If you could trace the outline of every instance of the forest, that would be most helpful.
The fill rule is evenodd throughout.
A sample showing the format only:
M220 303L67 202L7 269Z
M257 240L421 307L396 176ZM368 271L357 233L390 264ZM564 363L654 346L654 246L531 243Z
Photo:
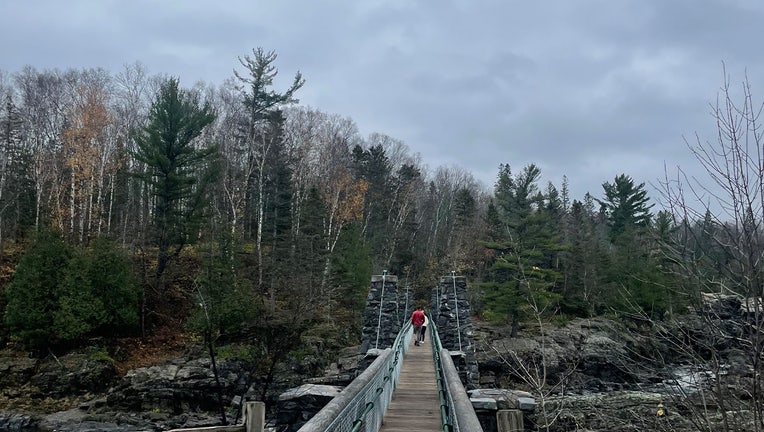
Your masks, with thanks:
M469 278L473 310L480 318L513 326L531 318L560 323L573 318L603 315L662 320L700 302L703 293L725 293L758 298L762 289L762 159L756 107L747 91L741 101L733 100L727 82L711 119L719 125L718 141L689 143L687 147L707 169L708 178L697 184L681 176L662 182L666 208L656 209L643 184L626 173L602 181L602 190L570 198L566 184L540 184L541 170L534 164L518 167L507 161L498 165L495 184L488 190L468 172L457 167L429 167L401 141L378 132L362 137L352 119L299 105L300 89L309 84L297 71L287 88L276 88L277 53L258 48L232 62L233 77L218 85L200 83L185 87L177 76L152 75L138 62L115 74L99 69L0 71L0 300L0 341L42 355L87 344L97 338L146 337L161 331L191 332L212 349L242 339L275 366L307 337L320 337L338 346L352 346L360 336L361 317L371 275L387 270L424 302L439 277L454 272Z

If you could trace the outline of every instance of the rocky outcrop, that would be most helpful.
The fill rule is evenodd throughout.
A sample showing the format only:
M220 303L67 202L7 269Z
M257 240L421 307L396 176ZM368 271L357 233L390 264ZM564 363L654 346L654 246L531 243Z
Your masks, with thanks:
M574 319L562 327L528 325L520 329L519 337L511 338L509 328L466 319L458 289L456 301L442 288L432 298L439 303L437 319L445 323L439 328L448 348L458 352L457 326L463 335L462 346L475 346L475 364L480 366L479 392L473 394L485 411L504 409L522 411L527 429L609 431L692 430L688 422L702 408L708 411L708 425L722 421L714 402L700 391L722 375L725 406L742 426L737 430L746 430L746 413L755 377L750 348L743 344L751 329L746 303L732 297L718 297L693 314L662 322L616 321L603 318ZM11 407L8 413L0 413L0 430L26 432L49 431L102 431L113 432L156 431L182 427L199 427L219 424L217 386L208 358L180 358L152 367L134 369L120 379L110 363L82 353L37 360L15 354L0 357L0 406ZM292 428L306 420L357 374L357 352L366 350L355 347L346 349L323 377L309 381L315 384L338 384L336 388L323 385L298 388L277 402L279 427ZM244 400L253 396L258 385L251 386L253 366L245 362L224 360L218 363L223 404L230 422L235 421ZM380 331L380 339L394 337L406 316L382 299L368 318L373 324L375 342L380 304L386 329ZM523 411L519 397L533 396L535 412ZM381 295L381 280L374 281L371 288ZM455 303L459 310L459 325L448 326L456 317ZM38 414L27 414L31 404L37 404ZM718 370L708 369L711 359L717 360ZM393 290L386 277L385 290L389 295ZM19 399L28 399L28 406L17 405ZM367 349L373 333L367 331ZM304 368L289 364L293 372Z
M336 386L307 384L296 388L291 389L279 396L277 409L276 422L278 430L286 432L294 432L298 430L320 410L342 391L344 387Z
M28 382L36 372L37 365L38 361L30 357L18 355L18 353L6 352L0 354L0 388L6 389L14 387L18 387Z
M138 412L161 412L176 415L198 412L216 412L218 405L217 395L220 388L223 406L229 408L238 408L231 405L236 395L243 395L247 392L250 381L250 371L254 369L247 363L239 361L219 361L218 366L220 385L217 384L208 357L186 361L181 358L161 365L130 370L114 388L110 390L106 400L105 409L117 411Z
M693 425L675 409L665 394L634 391L619 391L587 395L574 395L549 399L545 401L543 410L537 409L534 414L528 417L531 424L527 426L546 429L548 423L550 432L564 432L576 430L620 432L635 432L668 430L675 431L685 431L694 430Z
M477 353L481 375L480 386L528 390L536 397L537 408L528 427L545 429L549 420L550 431L585 430L593 431L694 430L699 423L711 430L732 429L750 431L757 405L752 400L750 389L755 387L757 354L752 350L757 330L756 323L746 302L732 296L714 295L707 298L705 304L687 314L659 321L646 320L639 317L626 318L616 321L604 318L574 319L563 327L529 325L521 330L519 337L509 337L510 329L485 323L476 325Z
M602 318L575 319L563 328L545 329L543 337L536 328L532 330L537 334L514 338L509 337L508 329L482 324L476 331L478 342L477 358L480 365L480 387L512 388L525 385L538 368L543 368L548 386L563 382L567 392L579 393L621 390L634 383L649 383L660 379L656 376L635 366L635 361L644 351L645 338L634 334L622 324Z
M27 414L7 413L0 412L0 431L19 432L34 432L38 430L39 419Z
M30 384L40 390L40 392L48 397L57 398L88 393L98 393L107 390L117 377L116 369L111 362L99 360L90 360L84 355L67 356L66 362L72 362L73 366L67 367L55 362L48 362L41 366L40 370L29 380Z
M20 396L22 388L33 397L46 398L58 398L105 391L114 381L117 375L116 370L111 362L102 360L94 360L88 354L80 353L73 353L59 358L51 356L44 359L35 359L24 356L20 356L15 353L5 352L0 357L0 386L3 390L2 396L13 398Z

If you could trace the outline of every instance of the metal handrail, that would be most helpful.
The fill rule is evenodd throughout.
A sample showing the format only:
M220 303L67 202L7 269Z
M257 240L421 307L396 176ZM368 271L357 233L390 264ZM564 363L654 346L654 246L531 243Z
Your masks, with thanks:
M443 370L443 362L440 357L443 349L443 345L440 341L440 335L438 335L438 329L433 320L430 320L430 336L435 348L432 352L432 359L435 364L435 373L438 384L438 395L440 399L440 415L443 426L443 432L459 432L459 426L454 417L454 408L453 401L448 391L448 386L446 382L446 376Z
M458 432L462 429L471 432L482 432L482 427L461 382L448 350L443 348L435 323L430 319L430 328L432 340L435 345L433 356L436 370L438 387L441 403L441 415L444 432Z
M436 374L436 378L439 396L440 408L440 414L444 432L451 432L459 429L453 429L454 419L450 417L454 410L449 398L448 389L445 380L445 375L443 371L441 358L440 358L442 347L437 328L432 319L430 319L430 326L431 339L435 345L433 351L433 358Z
M407 350L413 331L410 321L403 325L395 340L391 349L387 349L369 368L334 399L298 431L303 432L315 432L322 431L341 432L378 431L382 422L382 418L389 405L400 375L404 356ZM365 382L361 388L357 388L352 385L362 377Z

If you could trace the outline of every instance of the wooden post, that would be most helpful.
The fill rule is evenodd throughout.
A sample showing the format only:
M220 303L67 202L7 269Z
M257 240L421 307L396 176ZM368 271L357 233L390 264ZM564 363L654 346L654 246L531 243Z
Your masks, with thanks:
M523 413L519 410L499 410L497 413L497 430L500 432L521 432L524 430Z
M265 418L265 406L264 402L255 401L245 402L244 415L244 424L246 432L264 432Z

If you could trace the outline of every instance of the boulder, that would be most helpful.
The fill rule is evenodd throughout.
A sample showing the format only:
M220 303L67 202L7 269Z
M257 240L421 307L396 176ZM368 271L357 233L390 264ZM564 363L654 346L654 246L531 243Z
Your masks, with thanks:
M303 425L343 390L344 388L337 386L306 384L301 386L291 389L281 394L278 399L276 422L279 430L287 431L291 432L296 431Z

